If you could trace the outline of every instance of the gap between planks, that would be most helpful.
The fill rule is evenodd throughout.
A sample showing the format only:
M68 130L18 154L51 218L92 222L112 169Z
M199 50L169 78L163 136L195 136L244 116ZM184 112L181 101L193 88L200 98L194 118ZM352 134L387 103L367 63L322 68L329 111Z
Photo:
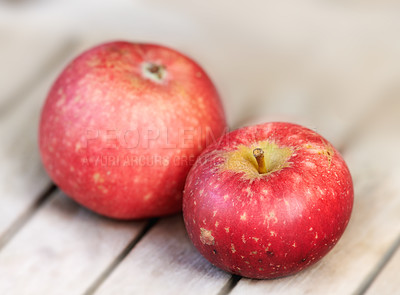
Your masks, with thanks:
M145 226L139 233L122 251L110 264L103 272L93 283L87 290L83 295L92 295L101 285L105 280L113 271L120 263L133 249L142 239L149 231L150 229L154 227L159 220L158 218L154 218L149 220Z
M366 293L386 266L395 254L398 249L400 249L400 234L397 239L385 254L382 259L377 265L376 267L361 285L359 289L354 293L357 294L362 295Z
M354 294L362 295L366 294L366 293L389 262L392 258L398 249L400 249L400 234L397 239L392 246L383 257L381 261L377 264L376 268L372 271L370 275L366 277L366 280L361 284L359 288ZM233 275L226 284L220 291L217 295L227 295L231 293L231 292L242 278L241 276Z
M50 198L57 189L57 187L51 182L46 189L36 199L26 210L25 212L16 219L4 233L0 238L0 251L19 231L35 214Z
M344 139L339 146L340 153L343 153L350 146L353 141L355 141L358 133L358 131L362 130L364 125L366 125L373 118L372 120L376 120L377 115L384 111L385 107L393 101L393 97L397 97L396 92L397 88L389 89L385 94L383 100L377 100L360 118L354 125L352 129L344 135ZM382 257L380 261L376 264L375 268L371 271L370 276L369 274L354 293L360 295L365 294L383 270L398 249L400 249L400 234L392 245Z
M228 281L221 289L217 295L227 295L235 288L238 283L242 278L241 276L236 275L232 275L230 279Z
M27 113L31 108L32 100L31 93L39 89L37 85L42 84L47 81L45 77L53 76L53 74L59 67L62 60L64 62L70 58L72 53L76 50L78 43L77 39L70 38L58 45L56 50L52 50L49 58L39 65L37 70L33 76L25 81L18 90L12 91L15 94L9 95L0 101L0 117L3 124L9 128L3 129L1 133L3 140L10 145L14 139L9 134L15 136L16 132L21 131L21 126L14 126L16 116ZM38 186L36 191L24 196L27 202L18 207L10 216L10 220L4 219L7 223L0 236L0 251L17 233L32 217L43 204L47 201L50 196L56 189L55 185L48 180L44 180ZM12 133L3 132L10 129L17 129ZM33 101L38 101L38 96L34 96ZM7 153L7 147L1 146L6 150L1 152ZM28 139L28 143L24 142L23 145L30 144ZM23 197L15 195L12 197ZM13 126L8 126L9 123ZM34 153L38 152L35 149ZM32 177L30 175L25 177ZM28 66L32 66L30 63ZM36 141L34 144L37 145Z

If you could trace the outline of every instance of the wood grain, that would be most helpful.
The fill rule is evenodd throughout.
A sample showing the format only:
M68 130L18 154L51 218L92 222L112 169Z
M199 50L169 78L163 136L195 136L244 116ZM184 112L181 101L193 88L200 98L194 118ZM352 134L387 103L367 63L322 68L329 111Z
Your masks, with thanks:
M57 73L60 69L71 57L74 45L69 45L65 47L66 42L62 44L65 45L57 52L52 54L59 57L56 64L48 65L49 73L45 76L41 77L42 80L31 88L27 88L23 97L13 98L19 101L0 116L0 136L2 143L0 147L0 198L2 206L0 206L0 238L5 232L18 218L22 214L32 206L42 192L46 190L50 182L42 167L39 155L37 143L38 124L41 106L46 97L48 91ZM54 49L54 44L50 43L48 49L46 41L41 43L38 40L33 44L26 43L25 46L32 45L34 49L30 50L34 54L42 50L46 53ZM40 57L36 65L32 62L27 62L28 66L39 67L43 61ZM17 43L12 46L19 46L22 44ZM15 69L23 72L23 68Z
M58 191L53 197L11 241L0 251L0 294L82 294L90 285L113 261L118 255L141 230L145 226L146 222L118 222L94 214L81 207Z
M164 219L146 235L126 258L105 281L95 293L99 295L112 294L203 294L217 294L222 287L228 282L230 275L220 270L213 266L201 256L190 242L185 232L183 221L181 215Z
M395 256L389 257L389 262L373 283L367 290L366 295L375 295L373 294L388 295L397 294L400 289L399 273L400 267L400 246L397 250L394 255ZM397 244L398 247L400 243L400 238Z

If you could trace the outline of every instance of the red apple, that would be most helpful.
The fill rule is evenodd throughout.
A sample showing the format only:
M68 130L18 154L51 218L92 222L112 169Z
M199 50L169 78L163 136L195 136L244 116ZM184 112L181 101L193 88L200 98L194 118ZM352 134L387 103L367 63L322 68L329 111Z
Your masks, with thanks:
M42 111L40 126L40 151L44 166L52 179L64 192L79 203L100 214L121 219L134 219L170 214L181 211L182 195L185 179L196 158L209 141L220 136L224 131L226 124L223 109L216 89L203 69L191 59L171 49L157 45L114 42L101 45L84 52L68 65L52 86Z
M190 238L202 255L215 265L229 272L251 278L274 278L293 274L315 263L330 251L345 230L351 214L353 202L353 187L350 173L342 157L328 141L315 132L304 127L289 123L274 122L240 129L222 136L219 142L211 145L200 155L189 173L185 187L183 202L183 209L185 224Z

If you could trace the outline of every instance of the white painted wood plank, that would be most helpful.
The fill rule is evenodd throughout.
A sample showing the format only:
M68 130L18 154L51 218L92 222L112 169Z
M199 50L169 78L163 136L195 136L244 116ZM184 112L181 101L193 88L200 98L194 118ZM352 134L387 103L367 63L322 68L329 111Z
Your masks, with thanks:
M112 294L169 294L173 295L180 294L217 294L230 278L229 274L215 268L202 257L190 242L185 230L181 215L161 220L159 224L152 229L137 245L133 250L100 287L95 294L101 295Z
M400 282L399 278L400 268L400 248L398 248L394 255L364 295L373 295L377 294L384 295L391 295L399 293L400 289Z
M345 152L344 156L348 163L355 182L355 201L353 214L348 227L338 245L321 261L309 269L294 276L270 281L256 281L243 278L233 290L232 295L245 293L250 295L261 294L317 294L352 294L363 289L363 286L369 282L380 262L396 240L400 233L400 178L400 159L397 155L400 144L398 133L400 129L400 102L398 98L400 91L388 94L391 98L381 105L371 117L370 122L366 124Z
M18 28L0 28L0 82L0 109L9 105L13 105L18 101L25 98L19 96L23 93L33 87L35 83L43 77L41 77L51 65L51 62L65 45L66 40L65 36L55 35L57 34L50 35L44 32L31 32L27 29L22 30Z
M82 294L138 233L144 226L146 222L120 222L101 217L83 208L68 198L59 191L18 234L0 251L0 294L69 294Z
M66 46L64 42L64 46L57 54L60 58L57 64L49 65L51 69L33 89L27 89L27 94L8 112L3 112L0 118L0 136L1 140L0 153L0 238L14 221L34 203L37 198L46 188L51 182L42 167L38 150L37 136L38 132L38 125L41 107L49 89L57 74L60 70L71 57L71 53L76 53L77 47L72 45ZM38 43L31 44L27 42L26 46L35 45L35 49L32 47L32 52L41 49ZM43 42L43 49L45 51L46 42Z

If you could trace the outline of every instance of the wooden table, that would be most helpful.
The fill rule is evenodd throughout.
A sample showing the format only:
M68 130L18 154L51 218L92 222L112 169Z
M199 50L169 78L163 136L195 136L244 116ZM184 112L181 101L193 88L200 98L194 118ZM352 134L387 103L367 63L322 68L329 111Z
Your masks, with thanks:
M400 15L396 3L381 1L335 3L330 1L235 2L231 1L152 1L58 1L4 1L0 3L0 294L291 294L400 294L400 38ZM160 219L126 222L115 221L98 216L77 205L52 184L41 165L37 144L37 132L40 109L52 81L71 58L83 50L100 42L116 39L139 40L165 44L179 49L198 60L210 74L221 92L230 126L234 128L251 122L281 119L305 124L321 133L340 149L351 170L355 186L355 200L353 214L347 230L337 245L322 261L297 275L281 279L260 281L234 277L214 267L202 258L187 238L180 215Z

